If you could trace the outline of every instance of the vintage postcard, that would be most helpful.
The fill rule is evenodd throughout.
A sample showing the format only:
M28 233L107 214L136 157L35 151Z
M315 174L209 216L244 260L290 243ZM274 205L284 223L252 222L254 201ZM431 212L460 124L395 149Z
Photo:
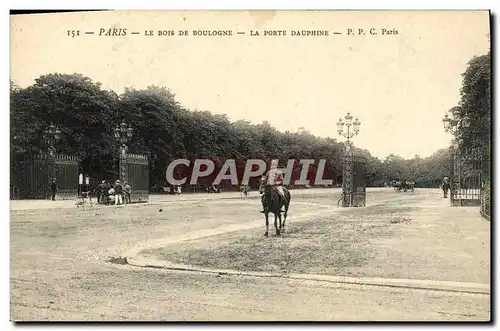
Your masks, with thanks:
M491 321L490 273L491 157L491 68L490 11L107 11L30 14L11 14L10 137L10 317L13 322L49 321Z

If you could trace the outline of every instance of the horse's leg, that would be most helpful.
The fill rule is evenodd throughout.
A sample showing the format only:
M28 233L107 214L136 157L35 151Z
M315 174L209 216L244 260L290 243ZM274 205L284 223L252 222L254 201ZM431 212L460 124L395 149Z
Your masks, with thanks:
M285 205L284 217L283 222L283 228L285 228L285 225L288 211L290 203L291 196L289 195L288 195Z
M283 231L283 226L281 213L278 214L279 223L279 227L280 231Z
M278 215L276 214L274 214L274 224L276 232L276 235L279 236L280 236L281 232L280 234L280 229L278 227L277 220L278 222L277 218L278 220Z
M266 236L267 238L268 234L269 221L268 218L268 214L266 211L265 215L266 225L266 230L264 236Z
M288 202L286 205L285 203L285 210L283 219L283 223L282 226L284 230L285 226L287 215L288 210L289 206Z

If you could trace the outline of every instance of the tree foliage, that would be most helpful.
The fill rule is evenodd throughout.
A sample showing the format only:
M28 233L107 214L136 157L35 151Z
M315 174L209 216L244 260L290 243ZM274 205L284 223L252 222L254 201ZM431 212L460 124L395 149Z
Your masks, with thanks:
M188 110L176 101L175 96L167 87L151 86L141 90L127 88L121 95L102 89L101 85L82 75L48 74L38 78L32 86L21 88L11 82L11 155L31 155L44 152L47 148L41 133L53 122L61 131L61 137L55 147L59 153L80 155L83 172L99 179L116 179L116 153L119 145L114 136L114 128L123 120L133 126L133 136L128 145L131 153L147 154L150 162L150 187L166 185L165 171L169 163L175 159L183 158L191 160L198 158L211 158L219 171L226 159L235 159L240 175L247 159L279 159L282 167L286 166L288 160L295 158L294 177L299 177L301 169L298 159L325 159L327 163L323 178L333 179L335 185L342 182L343 144L334 139L317 137L302 128L296 132L280 132L266 121L256 125L244 120L231 122L226 115L216 115L204 110ZM418 186L437 186L450 169L450 156L447 150L442 150L427 158L416 157L407 160L392 154L383 160L373 157L368 150L355 149L356 154L365 156L367 160L367 186L380 186L392 180L406 179L415 181ZM486 106L475 99L481 99L483 94L463 89L464 93L476 96L464 98L461 107ZM308 179L314 183L317 163L312 166ZM481 75L473 75L469 80L480 84L484 83ZM190 174L189 168L178 169L177 176ZM206 177L204 184L209 184L213 177Z
M455 137L458 144L458 148L464 156L470 158L487 160L491 152L491 57L489 52L488 54L474 58L469 62L465 71L462 75L463 79L462 87L460 92L461 98L457 106L453 107L449 112L452 119L452 125L456 127Z

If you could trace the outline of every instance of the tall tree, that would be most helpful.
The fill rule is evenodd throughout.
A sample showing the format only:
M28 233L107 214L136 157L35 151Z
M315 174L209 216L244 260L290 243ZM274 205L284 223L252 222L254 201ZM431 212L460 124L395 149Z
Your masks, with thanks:
M459 123L465 123L459 121L466 119L466 125L459 125L456 136L460 143L460 148L467 156L487 159L491 152L491 57L489 52L488 54L474 58L470 61L466 70L462 75L463 81L461 91L461 98L459 104L450 111L454 119Z
M84 165L84 171L91 174L101 172L104 167L99 166L102 162L102 155L109 154L113 149L113 134L111 128L114 123L114 114L118 111L119 105L118 96L113 92L102 90L100 83L93 82L90 78L77 74L68 75L55 73L41 76L35 80L35 84L25 89L14 88L11 92L11 115L14 139L13 148L19 151L27 151L31 153L37 153L48 149L43 139L43 131L51 124L57 125L61 132L60 139L55 146L58 152L76 154L80 156Z

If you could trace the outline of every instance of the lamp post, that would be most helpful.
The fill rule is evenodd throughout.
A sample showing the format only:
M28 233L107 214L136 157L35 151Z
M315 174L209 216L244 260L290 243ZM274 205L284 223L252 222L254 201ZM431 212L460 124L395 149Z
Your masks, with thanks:
M448 114L445 114L445 115L442 120L445 131L448 132L453 133L451 134L456 135L461 128L467 128L471 125L467 116L465 116L460 119L458 119L450 118Z
M451 147L452 153L452 171L450 199L452 203L457 191L458 191L459 205L462 205L461 193L461 154L459 151L464 141L460 138L456 138L461 128L467 129L470 125L468 118L465 115L462 119L451 118L446 113L442 120L445 131L453 134L455 137Z
M344 118L345 119L339 118L337 124L337 128L338 134L346 139L345 146L345 159L343 175L343 202L342 204L344 207L349 206L349 207L353 206L354 183L353 180L353 161L352 144L351 139L359 133L361 123L357 117L353 120L353 116L348 112Z
M120 142L120 146L119 151L120 151L119 160L119 177L122 182L127 181L127 173L126 162L128 150L127 143L133 136L133 128L124 121L123 121L118 125L117 125L114 131L116 139Z
M58 127L53 124L51 124L43 133L43 138L45 142L48 147L48 152L50 156L55 156L56 149L55 148L55 144L59 141L61 132Z
M47 129L43 131L43 138L47 146L48 150L48 155L52 165L51 179L49 179L49 183L56 179L56 170L55 161L56 151L55 144L59 141L61 132L58 127L51 123Z
M359 134L360 128L361 123L357 117L356 117L354 121L352 115L348 112L344 119L340 118L337 123L337 128L338 134L346 139L346 146L350 146L345 150L349 151L351 147L351 139L358 134ZM346 127L346 130L343 128Z

